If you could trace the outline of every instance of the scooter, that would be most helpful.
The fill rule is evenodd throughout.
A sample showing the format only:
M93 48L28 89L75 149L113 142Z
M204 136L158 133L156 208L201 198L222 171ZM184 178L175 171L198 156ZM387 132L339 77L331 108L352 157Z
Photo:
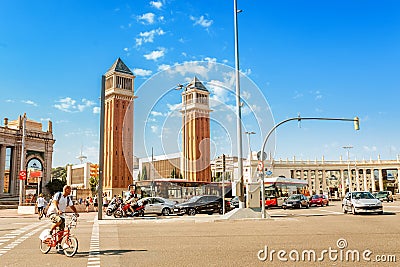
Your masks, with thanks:
M133 211L132 213L128 208L132 206L128 203L121 203L117 209L114 213L114 217L116 218L127 217L132 217L136 216L136 217L140 216L143 217L144 215L145 206L147 203L148 202L144 201L139 204L132 205Z
M119 206L122 202L122 200L117 198L116 198L112 200L109 204L106 211L106 215L109 216L113 215L113 213L117 210Z

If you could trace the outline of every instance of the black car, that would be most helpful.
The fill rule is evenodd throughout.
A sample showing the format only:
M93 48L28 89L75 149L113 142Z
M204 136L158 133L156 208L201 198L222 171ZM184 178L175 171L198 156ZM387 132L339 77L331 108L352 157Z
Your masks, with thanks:
M174 213L181 215L186 214L193 216L197 213L204 213L213 214L214 212L223 213L222 204L223 203L222 198L218 196L206 195L200 196L195 196L191 198L186 202L175 205L174 209Z
M392 202L394 201L394 199L391 191L378 191L380 192L373 193L373 196L383 202L383 201Z
M286 199L282 205L283 210L284 209L289 208L300 208L302 207L309 208L310 205L309 202L308 198L302 194L295 194Z

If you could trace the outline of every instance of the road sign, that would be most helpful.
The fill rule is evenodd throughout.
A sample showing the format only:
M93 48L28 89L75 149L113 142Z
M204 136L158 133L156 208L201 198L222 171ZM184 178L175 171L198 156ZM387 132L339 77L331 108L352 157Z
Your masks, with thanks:
M269 169L266 173L267 177L268 176L272 175L272 171L270 170Z
M21 170L19 173L19 180L26 180L26 171L25 170Z
M259 161L258 165L257 169L258 167L258 171L261 171L259 172L263 171L264 165L263 167L263 162L261 161Z

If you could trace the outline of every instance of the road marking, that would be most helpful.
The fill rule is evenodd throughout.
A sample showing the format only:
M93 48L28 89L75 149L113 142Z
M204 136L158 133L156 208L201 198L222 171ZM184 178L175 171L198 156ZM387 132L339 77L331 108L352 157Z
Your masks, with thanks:
M89 256L87 266L90 267L100 267L100 249L99 230L99 225L97 217L94 218L91 239L90 245Z
M47 227L47 225L43 225L43 223L39 222L41 223L36 223L14 231L13 232L25 233L27 231L32 230L18 239L9 244L3 248L0 249L0 256L4 255L5 254L20 244L33 235ZM11 234L8 234L4 236L9 236L13 238L15 238L14 234L10 235ZM34 229L32 229L36 227L38 228Z

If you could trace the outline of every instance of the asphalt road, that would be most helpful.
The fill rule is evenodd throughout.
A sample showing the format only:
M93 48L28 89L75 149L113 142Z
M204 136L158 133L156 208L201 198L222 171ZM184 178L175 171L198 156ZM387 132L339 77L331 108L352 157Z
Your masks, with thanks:
M79 251L73 258L69 258L52 250L46 256L40 252L38 237L41 231L51 224L48 220L39 221L35 215L17 215L15 210L0 210L0 266L177 266L400 266L400 201L384 204L385 215L345 215L341 213L340 202L333 202L331 206L297 210L268 209L273 218L266 220L251 219L241 220L219 220L219 215L173 216L167 218L146 216L145 218L116 219L107 218L99 222L95 213L84 213L80 215L78 227L72 231L79 238ZM377 262L382 259L390 262ZM361 259L357 261L357 252Z

